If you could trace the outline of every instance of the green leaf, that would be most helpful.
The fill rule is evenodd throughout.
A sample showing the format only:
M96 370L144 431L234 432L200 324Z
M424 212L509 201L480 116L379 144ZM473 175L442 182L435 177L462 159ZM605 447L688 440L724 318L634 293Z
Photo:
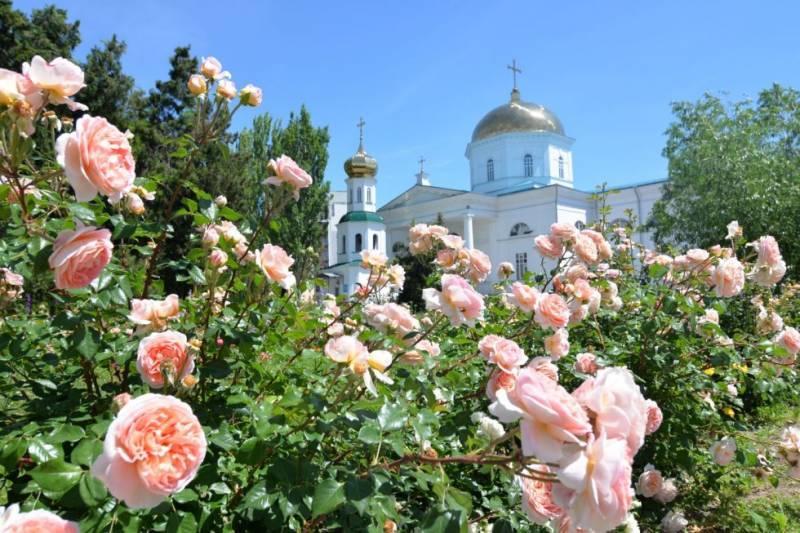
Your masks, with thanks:
M80 496L84 503L89 507L97 507L108 495L105 485L99 480L87 473L84 473L80 478L78 486Z
M404 426L407 419L407 409L397 404L384 404L379 411L377 418L380 428L384 431L392 431L400 429Z
M61 492L65 492L78 483L83 472L79 466L67 463L60 459L55 459L40 465L30 471L30 475L34 480L43 490Z
M378 444L381 440L381 433L379 429L374 425L369 423L362 426L359 431L358 436L359 440L367 444Z
M185 503L198 500L198 494L193 490L189 488L186 488L173 496L173 499L179 503Z
M270 506L272 499L267 491L265 482L261 481L255 485L249 490L244 499L243 503L246 508L257 510L264 510Z
M369 500L373 493L374 487L374 482L370 479L362 479L355 477L350 477L345 484L345 493L348 503L354 506L360 515L364 515L367 510L369 504Z
M318 484L315 489L312 504L312 519L321 515L329 513L341 505L345 500L343 484L333 479L328 479Z
M71 462L89 467L93 462L95 458L99 456L102 452L103 445L101 441L94 439L84 439L73 449L70 458Z
M177 533L195 533L198 529L197 520L193 514L188 512L179 511L179 512L171 514L166 527L167 531Z
M43 463L63 457L63 453L60 447L51 444L35 438L28 446L28 452L34 460L35 460L39 463Z
M266 457L267 447L263 441L255 437L249 438L241 445L237 454L237 461L244 464L251 465L255 465L261 462Z
M47 440L54 443L71 442L76 442L82 439L85 435L84 430L80 427L70 424L62 424L57 427L48 435Z
M424 516L420 525L420 531L427 533L459 533L461 530L462 515L461 511L438 508L432 508Z

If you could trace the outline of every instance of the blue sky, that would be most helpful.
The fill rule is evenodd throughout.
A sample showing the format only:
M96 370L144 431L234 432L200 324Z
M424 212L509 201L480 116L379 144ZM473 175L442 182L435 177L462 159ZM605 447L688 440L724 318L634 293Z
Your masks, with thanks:
M250 82L264 88L264 109L282 118L306 103L316 123L331 127L330 160L325 176L338 190L344 187L342 163L357 148L359 115L366 119L366 149L379 160L379 204L387 201L413 184L420 154L427 158L426 168L434 185L468 188L468 164L463 152L475 125L486 112L508 99L512 78L505 66L515 57L523 70L519 83L523 98L550 107L561 119L573 139L576 187L589 190L599 183L622 184L666 177L666 162L661 156L665 130L671 121L670 102L698 98L705 92L726 93L737 99L753 95L773 82L800 87L800 59L797 23L800 18L800 1L673 0L669 2L613 1L542 2L538 1L269 1L139 0L135 2L74 0L56 2L81 22L83 41L77 57L83 57L91 45L115 33L130 45L123 65L144 89L168 74L167 60L174 46L189 43L197 56L214 55L232 72L239 88ZM15 6L26 11L51 2L18 0ZM256 114L248 109L237 118L236 128L246 125Z

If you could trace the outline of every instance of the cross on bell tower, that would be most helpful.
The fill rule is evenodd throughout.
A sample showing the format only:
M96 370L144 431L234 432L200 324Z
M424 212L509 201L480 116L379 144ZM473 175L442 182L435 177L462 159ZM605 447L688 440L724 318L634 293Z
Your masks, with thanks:
M358 152L363 152L364 151L363 146L363 140L364 126L367 124L361 116L359 121L356 125L359 129L359 147Z

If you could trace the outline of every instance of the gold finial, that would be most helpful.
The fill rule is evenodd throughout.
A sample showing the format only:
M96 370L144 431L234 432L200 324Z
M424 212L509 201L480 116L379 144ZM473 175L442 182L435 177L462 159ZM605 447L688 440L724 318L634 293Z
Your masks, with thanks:
M361 152L365 151L364 150L363 145L363 133L364 127L366 124L362 116L360 119L358 123L357 124L357 128L358 126L360 132L359 135L359 147L358 151Z
M420 165L420 172L421 174L424 173L424 162L426 161L424 157L422 156L420 156L420 158L418 162Z
M508 69L512 71L513 81L513 87L511 95L511 101L519 101L519 91L517 85L517 73L523 73L521 69L517 67L515 59L512 59L512 64L507 66Z

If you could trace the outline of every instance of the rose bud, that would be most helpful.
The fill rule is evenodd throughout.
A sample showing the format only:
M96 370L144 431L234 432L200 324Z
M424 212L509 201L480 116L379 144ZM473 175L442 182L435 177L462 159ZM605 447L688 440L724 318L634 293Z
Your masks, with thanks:
M251 106L255 107L260 105L262 101L262 92L260 88L256 87L251 84L248 84L241 90L240 95L240 100L243 105Z
M202 76L198 74L194 74L188 79L187 86L190 92L191 93L196 96L203 95L207 94L207 84L206 79Z

